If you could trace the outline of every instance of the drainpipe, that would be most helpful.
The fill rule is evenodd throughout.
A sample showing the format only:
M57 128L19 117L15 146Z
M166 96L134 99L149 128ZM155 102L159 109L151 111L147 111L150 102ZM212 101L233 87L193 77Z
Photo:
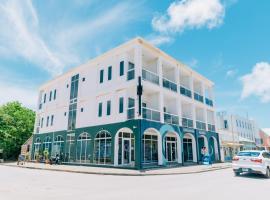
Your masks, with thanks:
M141 146L142 140L141 135L142 137L142 122L141 118L142 110L142 101L143 87L141 81L141 76L139 76L138 79L137 93L138 97L138 108L139 112L138 110L139 124L139 152L140 152L139 157L139 168L141 171L142 167L142 150Z

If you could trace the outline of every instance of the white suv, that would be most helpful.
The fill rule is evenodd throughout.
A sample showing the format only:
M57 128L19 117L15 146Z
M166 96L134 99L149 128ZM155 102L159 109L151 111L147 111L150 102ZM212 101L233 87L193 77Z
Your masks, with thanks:
M238 176L243 172L253 173L258 174L262 174L266 176L268 179L270 176L270 153L266 151L261 151L252 150L248 151L240 151L233 159L232 165L235 175Z

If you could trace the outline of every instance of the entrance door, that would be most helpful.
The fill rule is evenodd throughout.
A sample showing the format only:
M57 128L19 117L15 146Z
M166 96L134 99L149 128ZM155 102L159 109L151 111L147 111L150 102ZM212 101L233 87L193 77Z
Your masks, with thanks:
M193 162L193 154L192 143L192 139L188 138L184 138L183 140L184 156L184 162Z
M177 160L177 150L176 139L171 139L175 141L172 141L166 140L166 157L169 163L170 162L176 162ZM168 137L167 138L168 140Z
M131 162L131 158L130 143L131 145L130 139L126 139L125 137L122 141L122 164L130 164Z

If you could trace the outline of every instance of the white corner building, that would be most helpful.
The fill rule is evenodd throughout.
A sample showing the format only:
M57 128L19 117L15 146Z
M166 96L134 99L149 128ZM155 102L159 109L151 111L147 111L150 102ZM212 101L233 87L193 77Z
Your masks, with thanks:
M33 160L47 151L50 156L60 155L61 160L67 164L77 164L132 168L139 169L153 167L177 165L181 166L186 164L197 163L201 160L201 148L205 146L213 161L220 161L219 140L216 130L214 93L213 91L214 83L182 63L173 58L141 38L135 38L81 65L46 83L40 87L37 113L33 141L32 156Z

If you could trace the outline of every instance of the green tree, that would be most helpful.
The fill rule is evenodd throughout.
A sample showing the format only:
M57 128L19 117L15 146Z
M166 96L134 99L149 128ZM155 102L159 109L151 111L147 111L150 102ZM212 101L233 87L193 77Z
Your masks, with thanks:
M12 159L17 158L20 152L21 145L32 135L34 126L35 116L35 112L27 108L22 106L20 102L14 101L16 102L10 102L4 105L0 106L0 149L4 149L4 155L6 159Z

